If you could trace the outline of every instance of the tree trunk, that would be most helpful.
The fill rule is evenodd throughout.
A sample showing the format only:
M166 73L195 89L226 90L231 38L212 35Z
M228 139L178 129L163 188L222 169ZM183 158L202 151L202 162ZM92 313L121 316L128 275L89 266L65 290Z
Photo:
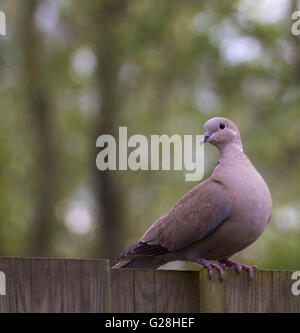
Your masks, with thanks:
M118 74L120 67L122 56L118 48L119 42L115 27L116 27L124 14L126 5L126 1L122 0L114 1L106 1L101 2L98 8L97 18L94 27L96 33L96 53L98 61L98 68L96 82L98 90L101 96L101 101L95 123L95 136L93 139L94 146L98 136L104 134L112 134L117 140L118 126L118 115L120 111L120 100L118 92ZM96 253L98 257L113 259L120 250L122 246L122 226L124 219L124 196L120 185L114 171L99 171L95 166L95 159L93 159L95 197L98 207L97 215L98 227L98 241Z
M300 82L300 37L298 36L292 35L292 53L295 77L297 84L299 84ZM291 3L291 12L290 16L291 18L292 13L296 11L300 10L300 9L298 6L298 1L296 0L292 0Z
M35 13L40 0L28 0L23 2L22 6L21 27L20 31L21 35L21 44L23 59L23 81L25 92L25 105L33 127L35 164L34 168L35 180L34 215L33 220L32 233L32 237L29 250L30 255L39 256L49 255L51 252L51 242L52 240L51 225L54 219L55 193L56 185L55 154L53 116L53 111L45 79L43 49L42 39L35 25Z

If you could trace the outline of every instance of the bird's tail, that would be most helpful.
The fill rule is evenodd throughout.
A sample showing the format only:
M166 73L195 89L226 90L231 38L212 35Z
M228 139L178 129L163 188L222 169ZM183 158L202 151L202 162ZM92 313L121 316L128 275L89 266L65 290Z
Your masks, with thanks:
M170 261L162 256L148 256L146 257L142 257L131 259L126 260L122 260L112 267L112 269L128 268L137 269L156 269Z

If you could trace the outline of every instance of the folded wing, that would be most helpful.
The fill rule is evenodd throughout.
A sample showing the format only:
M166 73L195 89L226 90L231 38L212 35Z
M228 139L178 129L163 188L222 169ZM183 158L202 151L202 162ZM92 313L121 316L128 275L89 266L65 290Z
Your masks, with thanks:
M138 242L119 255L118 259L120 260L131 257L160 255L165 253L182 249L203 238L210 234L222 223L227 219L230 213L230 200L222 183L209 179L194 187L167 213L156 221L145 233Z

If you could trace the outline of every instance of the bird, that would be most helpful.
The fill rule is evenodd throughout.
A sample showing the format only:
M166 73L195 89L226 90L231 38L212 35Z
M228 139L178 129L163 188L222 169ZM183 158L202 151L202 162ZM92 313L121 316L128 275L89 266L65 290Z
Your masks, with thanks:
M117 263L111 268L156 269L171 261L179 260L199 263L208 270L209 279L213 278L213 269L217 269L221 282L224 276L224 269L235 269L238 273L243 270L248 271L249 280L253 280L253 270L257 269L257 265L247 265L228 260L235 254L243 250L257 240L270 221L272 210L272 198L267 184L244 152L240 133L233 121L222 117L215 117L208 120L204 125L204 134L201 140L201 144L210 143L219 150L219 160L210 177L198 184L185 194L167 213L156 220L137 242L117 256Z

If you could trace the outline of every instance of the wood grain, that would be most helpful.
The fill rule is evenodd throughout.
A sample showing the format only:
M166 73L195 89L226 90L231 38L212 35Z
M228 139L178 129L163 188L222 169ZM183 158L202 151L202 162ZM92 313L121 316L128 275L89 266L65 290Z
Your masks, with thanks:
M108 312L110 308L109 301L109 260L87 260L39 258L0 258L0 271L4 272L6 279L6 296L0 296L0 312L26 313L55 312Z
M239 273L226 269L223 282L220 282L218 274L215 270L213 279L209 281L207 269L198 271L135 270L125 269L111 270L107 260L62 259L52 258L0 258L0 271L5 274L6 286L6 295L0 295L0 313L22 313L39 312L62 313L99 313L103 312L126 313L195 313L199 312L208 313L216 312L223 313L269 313L300 312L300 296L292 295L292 284L297 282L291 278L293 271L279 271L263 270L255 271L253 280L249 281L247 272Z
M294 296L291 291L292 285L295 281L291 279L293 271L273 271L272 292L272 312L279 313L289 313L293 312L298 313L300 312L300 296Z
M203 269L199 272L200 294L200 312L252 313L271 313L300 312L300 296L294 296L291 291L292 283L296 281L291 279L292 271L255 271L253 280L249 281L247 272L242 272L238 274L234 271L225 270L224 281L220 282L216 273L211 282L208 278L207 271Z
M111 270L110 277L110 282L111 308L111 312L128 313L135 312L135 300L134 275L134 271L126 269Z
M155 288L156 308L156 312L161 313L180 313L199 312L199 272L173 271L155 271Z
M134 292L135 312L140 313L156 313L156 306L155 283L155 271L147 270L135 270L134 273Z

